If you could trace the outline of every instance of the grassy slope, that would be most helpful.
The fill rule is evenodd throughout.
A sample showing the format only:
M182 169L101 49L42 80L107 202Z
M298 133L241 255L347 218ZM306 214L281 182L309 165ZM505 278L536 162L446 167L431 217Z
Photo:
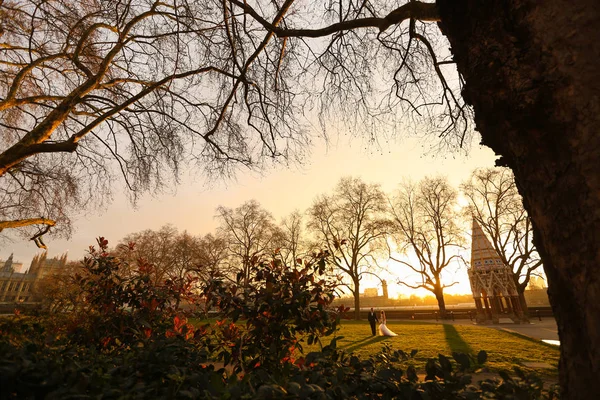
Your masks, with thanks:
M552 368L535 370L545 376L556 376L559 357L559 351L557 347L550 345L512 333L484 327L444 324L437 324L408 321L388 321L388 327L399 335L395 337L371 336L370 328L367 321L344 321L336 336L343 336L337 346L358 355L366 357L379 351L385 344L389 344L393 350L402 350L409 352L413 349L418 349L414 364L418 368L423 366L425 361L432 357L436 357L440 353L451 357L452 351L469 353L475 356L481 350L485 350L488 354L487 367L492 370L510 370L516 365L527 371L533 370L523 366L522 362L540 362L550 364ZM305 346L305 352L318 349L316 346ZM328 344L331 338L324 338L323 345Z

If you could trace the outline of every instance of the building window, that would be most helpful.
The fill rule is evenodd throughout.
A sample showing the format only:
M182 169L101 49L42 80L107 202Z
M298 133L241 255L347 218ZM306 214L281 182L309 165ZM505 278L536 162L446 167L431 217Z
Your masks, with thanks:
M14 282L11 282L9 286L8 291L12 291L14 284Z

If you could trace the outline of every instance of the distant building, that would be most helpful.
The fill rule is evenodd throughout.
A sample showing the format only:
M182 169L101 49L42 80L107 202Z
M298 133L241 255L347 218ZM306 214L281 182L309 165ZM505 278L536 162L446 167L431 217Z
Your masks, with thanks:
M528 290L548 289L547 288L546 284L543 278L534 276L531 276L527 287L527 291Z
M51 259L47 259L47 254L45 251L43 254L35 256L32 261L28 270L24 272L20 272L22 268L23 264L18 262L14 262L12 253L6 261L0 259L0 303L30 302L34 301L33 296L33 290L37 282L44 276L51 274L61 273L65 266L67 261L67 254L57 257Z
M529 307L550 306L549 298L547 292L547 288L543 288L539 289L531 289L525 290L524 294L526 302Z
M381 281L382 285L382 289L383 295L379 297L379 293L377 288L366 288L363 293L362 297L369 298L380 298L384 300L388 300L388 288L386 280Z
M384 299L388 299L388 291L387 282L386 280L382 280L382 285L383 297Z

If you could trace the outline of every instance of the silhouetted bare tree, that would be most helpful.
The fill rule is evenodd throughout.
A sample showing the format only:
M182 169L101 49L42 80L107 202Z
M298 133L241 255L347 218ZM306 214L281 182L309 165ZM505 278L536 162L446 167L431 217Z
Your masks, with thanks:
M311 249L307 239L304 227L303 215L297 210L283 218L276 230L275 245L278 249L279 257L285 265L292 267L300 264L307 254L311 252Z
M26 231L37 239L58 221L67 222L72 209L109 194L115 173L120 173L134 197L144 191L160 189L166 179L176 178L183 160L196 161L208 174L229 174L236 166L259 167L264 156L274 160L292 157L291 149L306 140L290 116L292 94L283 80L283 70L270 60L281 51L277 45L270 44L273 35L257 29L228 3L188 1L114 0L48 0L8 1L0 2L2 46L0 56L0 195L3 201L0 211L0 229L34 227ZM277 25L284 13L283 9L272 21ZM273 86L271 77L278 74L280 83Z
M234 209L221 206L217 208L217 218L219 222L218 233L225 241L227 248L230 275L241 275L240 283L245 286L249 283L252 266L257 265L263 258L272 256L276 248L276 225L271 214L266 210L255 200L251 200Z
M308 212L309 218L309 227L316 237L318 244L328 251L334 271L342 274L342 281L349 279L344 284L351 292L354 298L355 319L359 319L360 313L360 282L365 274L369 274L378 267L376 257L383 248L388 230L389 224L385 214L385 197L379 185L373 184L368 184L357 178L342 178L331 195L319 197Z
M200 237L192 235L186 231L180 232L171 225L166 225L157 230L147 230L130 234L121 240L114 250L114 254L126 260L127 264L131 269L130 274L137 274L138 261L142 260L144 265L151 264L153 268L150 274L156 286L168 279L174 279L181 280L188 276L197 276L200 280L205 281L226 273L225 261L227 257L226 244L223 238L210 234Z
M205 282L216 277L224 276L227 271L226 268L226 261L228 256L227 251L227 243L225 238L209 233L204 236L199 238L198 249L198 265L194 270L201 278Z
M139 232L129 234L122 239L116 246L114 251L116 255L126 260L128 266L132 269L126 273L132 274L136 274L136 269L138 265L138 260L142 259L146 262L152 264L153 270L150 276L152 277L154 285L159 285L166 279L170 277L179 275L175 261L174 252L179 234L178 230L172 225L166 225L157 230L153 230L149 229Z
M462 235L456 223L457 215L457 192L448 182L446 178L437 177L435 178L425 178L417 184L407 182L403 183L390 203L390 208L394 229L392 235L400 250L416 255L417 263L389 256L394 260L409 268L416 273L420 275L421 283L410 284L403 280L398 282L414 289L423 288L433 293L437 300L442 317L446 317L446 310L443 291L458 282L453 282L449 284L443 282L442 275L445 269L450 265L453 260L460 261L461 257L458 251L462 246Z

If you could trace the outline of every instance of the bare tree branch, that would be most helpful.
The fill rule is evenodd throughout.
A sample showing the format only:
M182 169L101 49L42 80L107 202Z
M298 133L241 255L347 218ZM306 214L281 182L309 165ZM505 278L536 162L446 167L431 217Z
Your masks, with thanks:
M372 272L376 264L365 260L372 257L380 252L387 235L389 224L385 216L385 199L383 193L378 185L369 185L356 178L343 178L338 184L333 195L320 197L313 205L309 211L309 227L316 236L319 244L327 249L332 263L336 270L342 271L346 278L350 280L349 286L354 296L355 302L355 317L358 318L360 305L360 281L363 274Z
M18 228L33 225L45 225L51 227L56 225L56 221L44 218L31 218L27 219L7 221L0 221L0 232L4 229L11 228Z
M288 29L280 28L275 25L268 22L250 6L246 3L235 0L231 0L231 2L241 8L270 31L275 33L278 37L309 37L314 38L328 36L338 32L370 27L377 28L381 31L387 30L390 26L398 24L409 19L417 19L422 21L435 22L440 20L439 12L435 3L425 3L416 1L412 1L401 6L384 17L380 18L375 17L371 18L360 18L343 21L320 29Z
M392 218L394 225L394 239L401 250L405 252L410 251L415 254L419 264L418 267L409 262L394 257L393 259L421 276L422 283L416 286L410 285L402 281L402 284L412 288L418 287L427 289L435 295L442 313L446 312L443 294L444 288L449 287L456 283L447 284L442 281L442 273L454 259L463 259L455 252L462 248L462 240L461 233L455 221L457 192L449 184L445 178L437 178L426 178L417 185L410 182L402 184L395 197L389 201Z

